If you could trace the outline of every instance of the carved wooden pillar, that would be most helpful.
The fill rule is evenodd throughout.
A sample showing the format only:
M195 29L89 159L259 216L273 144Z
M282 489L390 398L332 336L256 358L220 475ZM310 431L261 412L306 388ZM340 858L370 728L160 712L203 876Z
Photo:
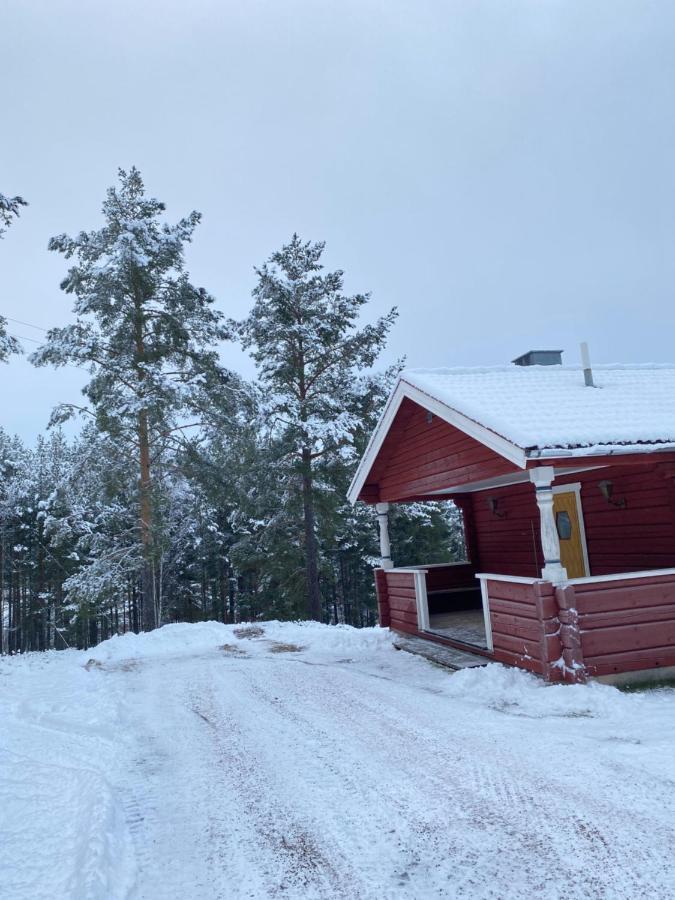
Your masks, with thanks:
M543 579L557 585L565 583L568 577L566 570L561 564L559 539L553 507L553 496L552 485L555 475L554 468L550 466L543 466L531 470L530 477L535 487L537 504L539 509L540 519L541 542L545 563L541 575Z
M564 664L563 676L566 681L575 682L586 682L586 672L583 655L580 629L573 584L562 587L556 588L556 596L560 626L560 637L562 648L562 657Z

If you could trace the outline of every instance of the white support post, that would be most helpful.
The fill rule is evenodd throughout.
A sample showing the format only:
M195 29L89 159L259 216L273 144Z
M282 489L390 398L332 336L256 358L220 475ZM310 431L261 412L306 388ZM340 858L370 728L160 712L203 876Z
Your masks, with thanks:
M475 575L479 580L481 593L487 649L492 652L494 651L493 635L492 630L489 603L489 595L487 582L487 578L483 575Z
M417 612L418 626L418 631L428 631L430 627L428 600L426 586L426 570L417 570L414 577L415 581L415 588Z
M566 570L562 565L560 557L560 543L554 515L552 485L555 475L553 466L542 466L531 470L530 477L535 487L537 504L539 509L540 517L541 541L545 564L542 570L542 579L557 585L566 583L568 579Z
M380 548L381 552L380 567L386 569L393 568L393 562L391 558L391 554L388 524L388 519L389 503L377 503L376 508L379 528Z

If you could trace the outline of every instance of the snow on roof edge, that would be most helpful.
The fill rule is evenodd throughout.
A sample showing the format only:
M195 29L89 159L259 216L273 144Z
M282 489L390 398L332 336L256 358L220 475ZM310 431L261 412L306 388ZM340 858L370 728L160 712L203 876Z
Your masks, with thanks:
M399 379L407 374L450 374L454 375L508 372L530 372L534 371L547 372L583 372L583 367L579 364L515 366L513 363L487 366L410 367L400 370ZM594 372L607 371L618 371L675 370L675 363L610 363L591 366Z

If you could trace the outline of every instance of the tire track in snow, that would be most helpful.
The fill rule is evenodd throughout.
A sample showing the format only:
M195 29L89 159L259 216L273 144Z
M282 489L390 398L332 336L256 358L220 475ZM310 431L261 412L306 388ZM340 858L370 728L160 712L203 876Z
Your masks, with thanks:
M612 897L629 885L632 896L658 896L672 874L648 842L635 844L635 831L642 826L647 833L651 820L637 818L609 802L601 804L590 822L569 811L589 806L589 795L557 780L555 767L545 766L545 771L524 771L523 758L501 750L498 763L486 748L485 735L473 736L464 729L456 734L446 732L454 746L461 742L464 751L458 759L443 753L443 726L439 719L423 714L417 694L400 684L394 710L390 692L381 693L371 684L367 692L360 688L363 679L358 673L355 679L345 675L331 685L328 697L315 691L310 699L322 704L330 698L332 715L341 714L346 725L357 723L363 737L370 730L371 753L381 752L383 732L397 749L384 755L382 765L406 766L411 746L415 748L414 766L408 770L401 786L426 784L425 797L442 795L452 785L450 798L456 815L462 811L474 837L451 844L452 855L464 857L455 870L453 896L494 896L489 886L501 874L474 836L484 822L486 832L498 833L495 859L509 853L508 841L522 845L520 860L511 853L511 865L521 865L532 896L557 896L560 874L568 878L569 897ZM440 857L447 851L443 844L444 823L441 817L427 829ZM289 695L287 682L283 683L285 703L296 709L299 696ZM301 723L294 712L297 727L310 727L315 717L316 709ZM412 703L401 712L406 693L411 694ZM569 864L575 852L581 857L582 865ZM599 869L603 874L600 878L586 874ZM440 769L434 765L439 756L445 761ZM458 878L458 870L467 870L466 877ZM671 824L666 833L675 838ZM663 877L650 877L655 871ZM439 705L447 707L447 698ZM533 885L537 870L541 873Z
M220 658L154 663L141 691L147 694L140 706L155 708L144 726L155 739L158 758L130 815L138 817L139 858L145 873L136 897L154 900L164 897L249 898L396 900L403 897L498 898L524 896L558 900L563 882L568 900L671 897L673 869L662 849L675 834L665 815L658 847L647 836L656 819L636 807L625 811L614 792L601 798L584 787L585 767L569 777L563 765L566 743L564 720L517 719L504 747L501 713L429 690L343 664L321 664L309 670L296 659L272 654L245 660ZM528 750L528 737L543 727L559 737L560 758L536 759ZM167 782L171 782L175 797L166 798Z
M269 881L266 896L339 897L349 898L354 896L345 883L345 873L338 874L311 830L312 823L304 821L289 805L282 803L275 794L275 782L271 772L262 770L257 750L243 733L237 719L217 704L211 688L203 685L192 696L192 709L206 725L218 756L227 769L230 786L237 794L239 809L244 811L271 857L267 873Z
M130 689L136 701L130 715L130 731L136 735L136 754L129 775L129 825L135 839L139 876L131 897L135 900L173 900L185 898L204 900L225 900L234 896L246 897L263 896L256 881L252 879L253 892L236 894L232 891L230 874L222 860L244 854L253 837L240 822L234 830L222 825L232 815L225 805L228 797L223 768L210 752L210 746L196 727L188 696L189 682L195 668L194 661L149 662L135 673ZM221 850L223 859L211 869L204 859L216 860ZM208 660L201 660L196 667L208 666Z

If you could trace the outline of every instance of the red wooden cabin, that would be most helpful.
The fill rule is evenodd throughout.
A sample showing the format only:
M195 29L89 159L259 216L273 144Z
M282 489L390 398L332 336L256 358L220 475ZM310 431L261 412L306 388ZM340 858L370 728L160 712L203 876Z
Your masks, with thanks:
M350 499L378 505L382 560L375 572L380 624L531 670L550 680L572 681L675 666L675 366L598 367L589 386L581 369L554 365L528 365L527 354L516 366L478 369L407 370L401 373L349 490ZM450 499L463 511L467 560L432 566L395 566L390 557L387 520L390 503Z

